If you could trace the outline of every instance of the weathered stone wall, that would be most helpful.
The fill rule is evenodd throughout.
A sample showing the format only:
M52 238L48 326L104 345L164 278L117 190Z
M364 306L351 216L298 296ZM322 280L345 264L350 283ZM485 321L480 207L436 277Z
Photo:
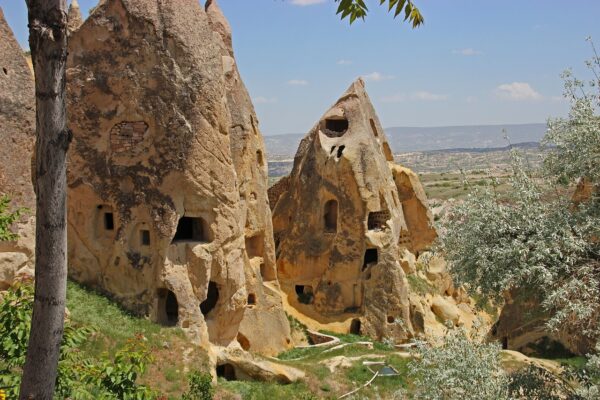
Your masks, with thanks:
M35 100L33 76L24 56L23 50L17 42L0 9L0 70L0 132L2 145L0 147L0 193L9 194L14 203L19 206L34 209L35 201L31 177L31 162L35 138Z
M35 104L34 81L32 73L23 54L23 50L17 42L0 9L0 176L0 195L8 195L11 199L12 209L27 206L28 210L20 221L11 228L21 237L15 242L0 242L0 290L12 283L17 276L24 275L29 276L33 273L35 230L35 195L33 190L31 169L35 138Z
M424 190L417 175L411 170L402 166L390 163L390 167L398 193L398 197L402 205L408 231L401 233L399 244L417 255L421 252L428 249L437 237L437 233L434 227L433 215L428 207L427 198Z
M283 193L287 192L289 189L289 176L283 177L268 189L268 193L269 203L272 211L276 205Z
M249 95L240 76L233 53L230 27L215 1L209 1L206 8L210 23L221 45L222 53L223 71L225 79L229 117L230 148L238 179L240 199L239 228L244 232L247 261L245 271L248 302L238 334L238 340L246 349L267 354L276 354L287 348L291 341L289 323L283 310L276 271L271 212L267 195L268 177L264 141L258 126L258 120Z
M221 51L205 12L195 0L164 1L160 0L107 0L100 3L81 27L70 36L68 66L69 126L74 135L69 160L69 271L72 278L107 292L128 308L165 324L177 324L203 343L227 344L236 338L247 305L245 242L239 223L240 214L238 180L230 149L230 122Z
M143 121L137 121L135 122L122 122L115 125L110 132L110 150L115 153L124 153L128 152L132 153L136 153L136 149L140 149L137 147L141 144L148 129L148 125Z

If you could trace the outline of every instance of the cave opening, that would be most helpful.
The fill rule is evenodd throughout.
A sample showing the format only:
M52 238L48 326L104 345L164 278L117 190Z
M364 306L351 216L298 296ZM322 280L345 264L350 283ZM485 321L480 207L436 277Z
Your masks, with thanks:
M353 319L351 322L350 329L350 333L356 335L360 335L361 333L361 323L360 319Z
M370 264L376 264L378 261L378 252L376 248L370 248L365 251L362 270L364 271Z
M179 219L175 235L173 238L172 243L183 242L210 242L210 230L205 220L200 217L192 217L184 216Z
M330 131L332 131L338 133L344 133L348 130L349 124L348 120L346 119L326 119L325 124L325 128Z
M233 381L237 380L236 376L235 369L232 364L226 363L224 364L217 365L216 370L217 376L223 378L228 381Z
M165 288L157 290L158 302L158 322L163 325L169 326L173 326L177 325L179 315L178 314L179 308L177 298L175 294L172 291Z
M105 229L110 231L114 230L114 214L111 212L108 212L104 213L104 225Z
M330 200L325 203L324 210L324 224L326 233L335 233L337 230L338 208L338 202L335 200Z
M208 287L207 294L207 298L200 304L200 308L203 315L206 316L215 308L218 302L219 298L219 290L217 285L214 281L210 281Z

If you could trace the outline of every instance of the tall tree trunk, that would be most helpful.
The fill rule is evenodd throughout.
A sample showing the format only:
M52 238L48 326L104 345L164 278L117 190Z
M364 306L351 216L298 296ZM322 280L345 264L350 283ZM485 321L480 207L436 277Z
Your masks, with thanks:
M30 37L29 42L35 74L36 104L36 146L35 155L36 229L35 296L29 342L20 391L20 399L30 399L51 400L54 392L60 348L63 333L66 296L67 265L66 260L66 155L71 136L66 127L66 108L65 101L67 42L67 0L27 0Z

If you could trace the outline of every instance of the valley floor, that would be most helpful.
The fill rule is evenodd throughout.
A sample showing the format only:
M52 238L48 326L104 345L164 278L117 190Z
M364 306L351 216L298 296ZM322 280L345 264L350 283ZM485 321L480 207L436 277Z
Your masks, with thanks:
M396 370L399 375L376 377L370 385L360 390L355 398L368 399L390 399L399 390L410 391L411 382L407 375L411 355L404 350L360 336L335 334L328 332L340 338L341 344L327 347L294 348L270 359L306 372L306 378L302 382L285 385L275 383L240 381L229 381L219 376L217 381L215 399L271 400L280 399L335 399L363 385L373 377L373 369L381 367L365 365L364 362L382 362ZM114 353L135 337L142 336L151 350L152 358L146 373L138 380L162 395L161 399L179 399L188 386L188 374L193 371L208 372L208 358L206 352L190 343L183 332L177 328L161 326L130 314L102 295L86 289L75 283L68 282L68 303L69 317L75 325L90 328L95 331L80 350L88 357L103 358ZM562 364L580 366L582 360L578 359L543 361L532 360L516 352L504 352L503 359L505 367L511 370L533 362L558 372ZM301 330L306 327L290 316L293 329Z

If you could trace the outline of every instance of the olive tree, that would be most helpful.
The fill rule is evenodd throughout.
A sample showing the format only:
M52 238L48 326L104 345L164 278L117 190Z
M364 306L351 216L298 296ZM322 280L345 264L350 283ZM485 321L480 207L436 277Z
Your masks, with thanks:
M510 178L508 198L499 196L494 185L474 190L463 203L454 208L452 216L445 225L447 233L441 240L441 245L450 263L452 273L457 283L465 285L471 292L498 299L505 292L514 289L523 289L538 296L551 317L548 322L549 329L572 329L592 339L598 339L600 318L600 207L597 185L600 181L600 119L597 114L600 103L599 83L600 61L594 50L594 58L587 63L595 78L589 82L578 81L570 72L565 73L565 97L572 103L569 117L550 120L544 142L550 145L541 174L537 176L522 161L517 153L513 154L513 172ZM577 177L588 179L596 188L586 202L574 204L566 193Z
M414 382L409 394L404 390L400 390L395 394L395 398L400 399L406 398L424 400L451 399L478 400L488 400L507 399L509 390L509 377L503 370L501 366L501 346L497 343L487 343L481 330L476 329L470 334L462 328L451 328L444 337L438 338L438 343L430 344L423 341L417 341L415 356L408 366L408 373Z

